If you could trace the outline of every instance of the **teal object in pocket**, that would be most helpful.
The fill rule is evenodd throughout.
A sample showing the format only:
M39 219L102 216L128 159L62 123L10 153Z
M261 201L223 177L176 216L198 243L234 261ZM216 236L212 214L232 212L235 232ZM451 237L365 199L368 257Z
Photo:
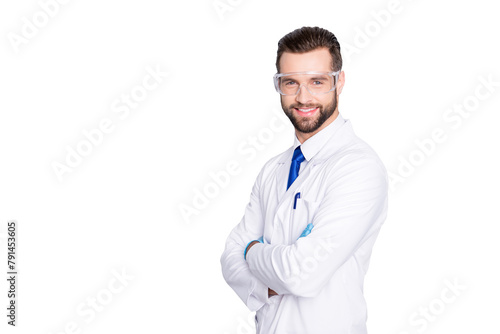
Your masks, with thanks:
M314 225L311 223L309 223L303 231L302 233L299 237L299 238L308 236L311 232L312 228L313 230Z

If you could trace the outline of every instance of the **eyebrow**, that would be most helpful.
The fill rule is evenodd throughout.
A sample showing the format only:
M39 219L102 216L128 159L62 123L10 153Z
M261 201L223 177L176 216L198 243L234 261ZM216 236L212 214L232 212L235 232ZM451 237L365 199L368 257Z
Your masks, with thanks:
M327 79L328 77L328 75L324 75L318 74L313 77L309 78L310 79L314 80L321 79ZM297 80L294 74L290 76L283 77L280 79L285 80L292 80L297 81Z
M312 77L311 80L318 80L323 79L321 80L328 79L328 76L327 75L324 75L320 76Z

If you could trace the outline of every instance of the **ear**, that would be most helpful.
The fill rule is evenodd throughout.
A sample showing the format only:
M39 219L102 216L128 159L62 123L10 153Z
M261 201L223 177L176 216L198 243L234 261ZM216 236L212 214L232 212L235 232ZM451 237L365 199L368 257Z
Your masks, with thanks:
M344 71L341 71L341 72L338 77L338 80L336 90L337 95L340 95L342 91L345 81L345 76Z

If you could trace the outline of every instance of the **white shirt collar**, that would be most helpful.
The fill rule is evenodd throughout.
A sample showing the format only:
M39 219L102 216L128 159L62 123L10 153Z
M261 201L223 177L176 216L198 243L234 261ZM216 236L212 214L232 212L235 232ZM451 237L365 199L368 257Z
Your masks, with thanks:
M334 134L345 122L343 118L340 113L339 113L335 120L330 124L326 127L308 139L302 144L300 142L296 136L295 137L293 149L300 145L301 146L301 150L306 160L308 161L316 155L327 142Z

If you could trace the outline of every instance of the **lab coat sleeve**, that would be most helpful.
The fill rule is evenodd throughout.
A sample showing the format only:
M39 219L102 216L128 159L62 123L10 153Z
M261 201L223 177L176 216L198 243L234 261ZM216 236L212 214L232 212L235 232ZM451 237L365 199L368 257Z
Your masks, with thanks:
M388 180L386 171L379 159L358 156L334 167L326 179L326 189L313 218L314 230L306 237L300 238L292 245L282 245L256 244L247 252L247 262L252 273L265 284L279 294L289 294L301 297L315 297L341 266L352 256L359 256L360 261L367 260L363 252L372 252L364 248L359 254L354 254L369 239L376 236L386 216L387 206ZM303 274L306 267L308 274Z
M259 199L259 184L262 177L261 172L255 183L250 196L250 200L246 208L244 216L240 222L231 232L226 242L225 249L221 257L222 272L225 280L252 312L261 308L268 301L268 286L263 284L260 280L253 275L249 269L247 263L244 258L244 250L246 246L250 241L255 240L263 236L264 228L264 220Z

